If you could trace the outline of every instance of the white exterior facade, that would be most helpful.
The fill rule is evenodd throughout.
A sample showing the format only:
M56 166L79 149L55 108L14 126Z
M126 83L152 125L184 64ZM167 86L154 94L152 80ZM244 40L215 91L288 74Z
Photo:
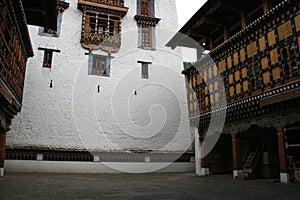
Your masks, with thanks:
M164 46L177 30L177 21L175 0L155 0L155 17L162 18L155 28L156 50L147 50L138 48L138 27L134 17L137 11L137 0L125 0L125 7L129 8L128 12L121 21L121 49L116 53L112 53L110 72L110 77L88 75L88 51L82 47L80 42L82 26L82 13L77 7L77 0L67 0L70 7L63 12L59 37L48 37L38 35L39 27L28 26L35 56L28 60L23 99L22 111L12 121L11 131L7 135L7 147L24 147L75 150L85 150L104 152L152 151L163 152L183 152L189 147L192 139L189 128L185 83L184 77L181 73L183 67L180 49L173 51ZM42 68L44 51L38 50L39 47L61 50L53 53L52 68ZM150 62L148 79L141 79L141 65L138 61ZM92 54L108 56L107 52L100 50L93 50ZM53 88L49 86L52 79Z

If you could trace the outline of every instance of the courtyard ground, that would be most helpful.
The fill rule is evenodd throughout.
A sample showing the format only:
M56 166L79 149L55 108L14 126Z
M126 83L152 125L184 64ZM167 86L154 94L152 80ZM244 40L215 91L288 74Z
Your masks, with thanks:
M147 200L166 199L170 200L209 199L252 199L257 200L261 199L265 200L290 199L295 200L300 198L300 184L286 184L274 183L273 180L259 180L233 181L230 175L219 175L204 177L198 177L192 173L169 173L147 174L35 174L30 174L6 173L5 176L0 178L0 200L21 199L53 199L57 200L64 199L70 199L74 200L79 199L85 200L96 199L138 199Z

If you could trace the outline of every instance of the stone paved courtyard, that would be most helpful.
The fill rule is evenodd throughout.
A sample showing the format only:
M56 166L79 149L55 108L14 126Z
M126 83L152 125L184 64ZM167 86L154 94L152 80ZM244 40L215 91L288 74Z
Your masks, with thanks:
M151 174L55 174L15 174L7 173L4 177L0 178L0 200L17 199L78 199L86 200L95 199L144 199L142 200L164 199L253 199L257 200L262 199L266 200L289 199L298 200L300 196L300 184L287 184L273 183L273 180L259 180L237 181L232 180L230 175L223 175L204 177L198 177L191 173L173 173Z

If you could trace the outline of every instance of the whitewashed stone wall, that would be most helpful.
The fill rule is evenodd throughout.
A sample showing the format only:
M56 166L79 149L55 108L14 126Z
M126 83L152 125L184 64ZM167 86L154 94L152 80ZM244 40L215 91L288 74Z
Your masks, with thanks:
M127 14L122 20L122 45L118 53L112 53L113 57L110 72L110 77L88 75L88 58L87 51L81 47L80 43L82 19L82 12L77 9L77 0L68 0L70 7L63 12L60 38L47 37L38 35L38 27L29 26L30 34L35 56L28 61L26 75L22 110L15 118L12 123L11 130L7 136L7 146L29 146L37 148L42 147L72 149L85 149L105 151L154 150L167 152L184 150L191 142L188 118L184 77L181 73L183 67L180 49L173 51L164 46L177 30L177 21L175 0L155 0L156 16L161 19L156 28L156 51L138 49L138 29L134 17L136 13L136 0L125 0L125 6L130 8ZM42 68L43 52L37 47L60 49L60 53L53 52L52 69ZM136 61L149 61L153 63L149 68L149 79L141 79L141 65ZM107 55L107 53L97 49L93 54ZM53 88L48 87L51 80L53 81ZM97 92L97 85L100 85L101 93ZM137 95L133 94L136 89Z

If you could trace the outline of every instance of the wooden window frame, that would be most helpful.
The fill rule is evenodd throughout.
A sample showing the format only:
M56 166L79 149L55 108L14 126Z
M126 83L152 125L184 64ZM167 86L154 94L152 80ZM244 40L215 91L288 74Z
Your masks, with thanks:
M93 54L89 54L88 75L104 76L109 77L110 77L111 57L112 58L114 57L109 56L99 55ZM102 63L102 67L101 65Z
M43 50L44 52L43 62L42 67L45 68L52 68L52 62L53 56L53 52L57 52L60 53L60 50L55 49L51 49L40 47L38 47L38 50Z
M149 65L153 63L150 62L140 61L137 62L141 64L141 78L144 79L149 79Z

